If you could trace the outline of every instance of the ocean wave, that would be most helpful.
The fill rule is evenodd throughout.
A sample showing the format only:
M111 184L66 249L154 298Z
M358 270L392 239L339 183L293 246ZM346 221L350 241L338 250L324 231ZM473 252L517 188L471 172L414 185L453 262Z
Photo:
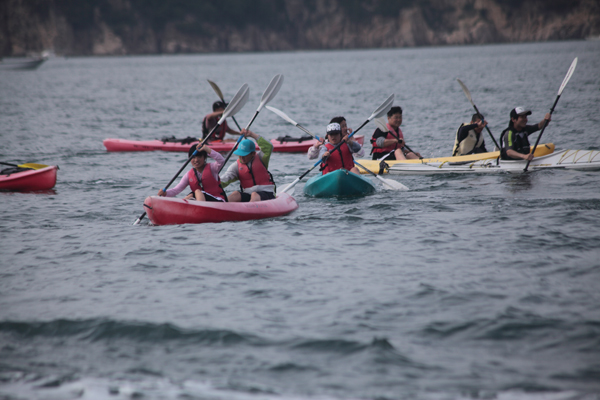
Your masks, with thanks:
M105 319L73 320L60 319L46 322L29 322L7 321L0 322L0 333L12 335L24 339L30 339L38 337L71 337L75 336L82 340L88 340L92 342L117 339L127 339L144 342L158 342L176 340L196 343L230 345L245 343L261 344L262 340L253 335L237 333L229 330L211 329L184 329L168 323L158 324L139 322L124 322Z

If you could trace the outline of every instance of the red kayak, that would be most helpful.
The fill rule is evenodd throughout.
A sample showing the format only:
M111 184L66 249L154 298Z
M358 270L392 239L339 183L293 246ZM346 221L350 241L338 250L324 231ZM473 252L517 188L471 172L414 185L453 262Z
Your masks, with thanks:
M120 139L109 139L104 139L103 143L108 152L123 152L146 151L159 151L182 152L187 153L190 147L194 144L198 144L198 141L188 142L184 144L180 142L165 142L160 140L140 141ZM207 144L213 149L218 152L229 152L233 147L236 141L214 141Z
M58 166L49 166L41 169L28 169L24 171L0 175L0 190L17 191L40 191L52 189L56 183Z
M275 139L270 140L274 147L273 152L294 152L298 153L307 152L310 147L317 143L317 140L312 138L311 136L306 136L308 137L296 138L282 137ZM364 141L364 135L357 135L353 137L357 142L363 145Z
M273 200L243 203L239 202L209 202L154 196L147 197L144 202L144 207L150 220L153 225L160 225L214 223L229 221L241 221L261 219L282 216L290 213L298 208L297 201L287 193L283 193Z
M188 141L184 143L159 140L141 141L108 138L102 141L108 152L158 151L187 152L193 144L198 144L197 140L192 142ZM271 142L274 146L273 152L305 152L318 141L314 139L298 138L294 138L284 137L286 138L271 139ZM237 141L213 141L207 144L217 152L229 152ZM354 138L362 145L364 141L364 136L358 135Z

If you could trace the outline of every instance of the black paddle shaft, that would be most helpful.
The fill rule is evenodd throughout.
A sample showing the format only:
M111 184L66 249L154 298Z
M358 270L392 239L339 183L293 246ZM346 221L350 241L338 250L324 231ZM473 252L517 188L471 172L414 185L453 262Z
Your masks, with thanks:
M494 143L497 148L500 149L500 147L487 125L485 127L487 131ZM474 109L475 109L476 113L482 116L477 107L474 103L473 105Z
M531 154L534 154L536 149L545 130L545 129L548 125L549 121L545 120L546 121L543 128L538 136L532 151ZM551 116L556 106L561 95L558 95L550 111ZM531 160L528 160L526 165L523 172L527 172Z

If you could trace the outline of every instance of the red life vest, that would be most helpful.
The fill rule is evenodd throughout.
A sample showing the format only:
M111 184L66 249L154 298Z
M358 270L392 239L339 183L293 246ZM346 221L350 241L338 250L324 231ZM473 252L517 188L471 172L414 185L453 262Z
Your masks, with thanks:
M241 163L239 159L237 160L238 170L238 175L242 191L257 185L275 185L271 175L259 157L255 156L251 163L250 167L246 164Z
M200 182L198 182L196 169L192 168L188 173L189 186L193 192L198 189L207 193L213 196L222 200L226 200L227 196L220 184L220 177L218 180L214 178L209 165L205 165L200 178Z
M343 143L337 150L332 153L331 152L336 146L329 143L325 143L325 146L330 153L330 155L324 165L322 164L323 175L336 170L344 168L344 169L349 170L354 167L354 162L352 154L349 147L347 143Z
M228 129L228 125L225 119L223 122L211 136L209 142L217 140L223 140L226 134ZM209 119L205 116L203 120L203 138L205 138L212 129L217 123L220 118L211 118Z
M372 149L372 153L389 153L394 151L400 147L398 142L388 146L382 148L376 146L376 139L371 139L373 147ZM392 139L396 140L398 139L403 139L403 134L400 128L398 128L397 136L391 133L396 131L388 124L386 124L388 129L387 135L384 139Z

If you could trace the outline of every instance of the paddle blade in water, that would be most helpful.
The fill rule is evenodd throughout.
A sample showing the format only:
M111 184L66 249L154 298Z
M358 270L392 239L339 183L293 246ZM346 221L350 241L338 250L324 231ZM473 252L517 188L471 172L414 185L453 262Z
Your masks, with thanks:
M407 191L409 190L409 188L401 183L397 181L390 179L386 179L379 176L376 177L382 181L383 185L383 188L390 190Z

